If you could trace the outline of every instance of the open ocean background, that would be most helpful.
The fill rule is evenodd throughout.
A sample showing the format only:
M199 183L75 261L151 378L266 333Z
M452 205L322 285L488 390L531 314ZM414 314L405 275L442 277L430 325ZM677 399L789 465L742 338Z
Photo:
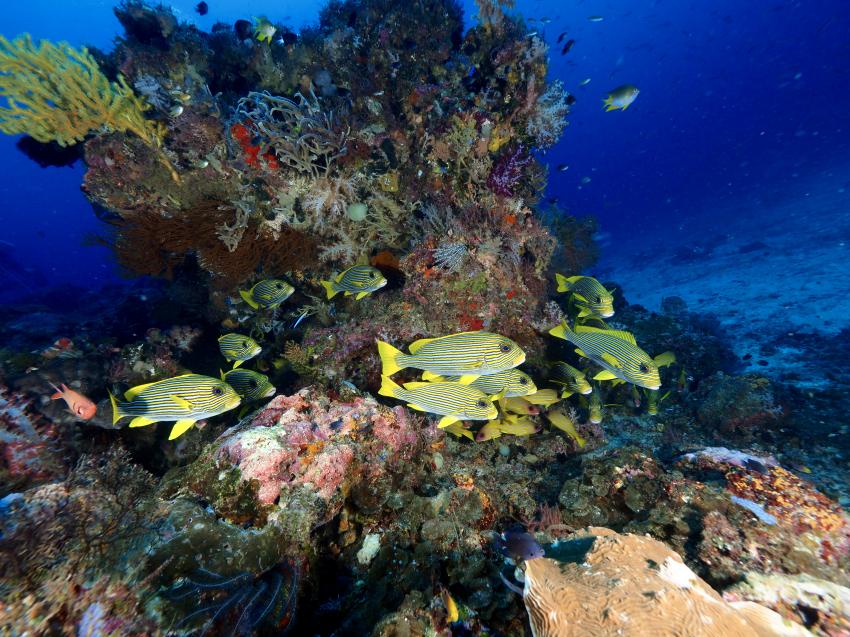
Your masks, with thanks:
M717 314L726 325L758 335L764 330L820 329L833 333L848 325L850 313L850 121L850 4L840 0L807 2L626 0L564 2L518 1L516 8L550 43L551 71L577 98L564 139L543 157L550 165L549 192L569 214L596 216L603 256L595 274L619 283L627 299L657 310L664 295L681 295L691 308ZM19 302L56 286L66 299L70 288L92 289L122 281L109 252L91 239L105 230L81 191L82 161L70 168L41 168L15 148L15 137L1 136L0 151L3 232L0 238L0 302ZM109 0L33 0L0 4L1 32L10 38L20 33L108 49L120 29ZM266 0L211 0L209 14L201 18L190 1L171 2L181 18L208 30L214 23L267 14L297 28L316 20L320 2L279 3ZM601 102L607 91L626 82L642 89L638 99L627 111L603 112ZM563 57L557 39L563 32L577 44ZM463 3L469 20L475 16L474 2Z

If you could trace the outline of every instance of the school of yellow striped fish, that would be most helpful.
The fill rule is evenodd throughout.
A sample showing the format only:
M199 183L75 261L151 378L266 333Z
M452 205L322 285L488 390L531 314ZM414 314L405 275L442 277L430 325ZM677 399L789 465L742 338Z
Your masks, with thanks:
M437 426L458 437L482 443L505 435L528 436L541 430L537 417L543 415L551 426L567 434L580 449L587 442L580 433L581 419L576 407L563 401L576 399L589 424L600 425L606 412L602 384L632 384L632 400L636 407L645 402L648 415L655 415L670 392L661 393L660 369L676 362L672 351L652 357L639 347L632 333L610 328L604 320L614 316L614 294L593 277L555 275L556 291L567 294L565 319L548 333L571 344L578 359L574 364L560 360L550 364L548 382L560 388L539 388L532 376L518 368L527 360L524 350L508 337L488 331L469 331L413 341L405 352L382 340L376 342L382 368L380 395L404 401L409 408L439 416ZM276 390L267 375L240 366L261 354L263 348L252 336L231 332L218 338L220 353L233 367L228 371L220 371L220 378L190 373L130 388L121 400L111 394L114 423L131 416L130 428L166 421L175 421L168 439L180 437L198 421L274 395ZM385 286L388 280L374 267L357 265L322 283L329 299L342 292L359 300ZM255 311L275 310L295 293L294 287L282 279L266 279L239 293L242 301ZM399 384L390 377L405 369L421 370L421 379Z
M579 360L574 364L559 360L550 366L548 381L561 389L539 388L533 378L519 368L525 361L525 353L517 343L502 335L485 331L465 332L414 341L405 352L386 342L378 340L377 347L382 366L382 384L379 394L405 401L409 408L440 416L437 426L456 436L482 443L505 435L524 436L531 435L542 429L534 417L544 414L551 426L564 432L581 448L587 441L578 431L581 424L579 413L573 405L558 405L565 400L575 396L586 417L587 424L598 425L603 421L606 407L601 384L631 383L635 392L644 391L648 414L657 415L659 403L669 394L660 394L660 369L676 361L673 352L666 352L653 358L639 347L634 336L629 332L610 328L603 320L614 316L614 294L593 277L555 275L556 291L568 294L566 304L567 319L550 330L550 334L571 343ZM410 368L422 371L421 380L399 384L389 377ZM474 429L468 422L487 421ZM589 379L593 367L600 368Z

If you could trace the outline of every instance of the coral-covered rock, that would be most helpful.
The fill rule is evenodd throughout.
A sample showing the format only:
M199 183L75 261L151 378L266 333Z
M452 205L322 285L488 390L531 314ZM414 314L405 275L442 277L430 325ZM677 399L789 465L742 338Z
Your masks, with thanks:
M718 374L703 383L698 395L699 405L697 409L698 418L703 425L717 428L726 435L732 434L745 437L752 437L761 431L777 427L783 416L783 409L776 402L771 384L768 379L754 375L732 376Z
M330 503L329 511L337 510L354 483L366 474L370 480L378 480L386 468L396 466L404 458L409 458L421 443L423 434L421 426L402 408L390 409L377 404L373 399L356 398L350 403L333 402L317 388L306 388L293 395L276 397L248 423L226 431L216 444L215 461L219 468L237 467L243 481L256 481L258 502L262 505L269 505L279 500L284 507L287 498L281 494L299 487L309 488L323 501Z
M804 574L798 575L764 575L756 573L746 573L742 581L723 592L723 598L728 602L750 601L774 610L788 620L797 622L802 619L811 631L819 635L837 636L850 634L850 588Z
M570 563L546 558L537 558L526 563L523 595L534 637L563 637L585 635L621 637L651 635L659 637L685 635L692 637L767 637L771 635L810 635L804 627L786 623L780 616L767 610L753 609L746 603L743 609L728 603L684 564L680 556L656 540L634 535L619 535L606 529L591 528L583 537L567 542L562 550L570 550L572 544L582 548Z

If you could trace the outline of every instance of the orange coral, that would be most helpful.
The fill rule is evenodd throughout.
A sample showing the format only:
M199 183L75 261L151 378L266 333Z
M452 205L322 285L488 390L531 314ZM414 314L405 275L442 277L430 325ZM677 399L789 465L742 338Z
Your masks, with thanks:
M728 488L737 496L755 501L765 506L765 509L778 518L791 524L800 532L808 530L826 532L831 532L847 527L848 520L839 505L817 491L813 486L792 473L777 466L769 468L766 474L738 471L727 473Z

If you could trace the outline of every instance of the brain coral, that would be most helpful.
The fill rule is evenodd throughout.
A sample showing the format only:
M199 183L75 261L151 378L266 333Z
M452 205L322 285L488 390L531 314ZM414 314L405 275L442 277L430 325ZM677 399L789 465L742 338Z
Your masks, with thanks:
M574 637L591 635L597 637L763 637L779 635L799 636L812 634L801 626L785 621L777 614L755 603L729 604L686 566L678 555L656 540L631 534L621 535L607 529L590 528L586 537L563 544L591 546L587 552L566 562L545 558L532 559L526 563L524 599L534 637Z

